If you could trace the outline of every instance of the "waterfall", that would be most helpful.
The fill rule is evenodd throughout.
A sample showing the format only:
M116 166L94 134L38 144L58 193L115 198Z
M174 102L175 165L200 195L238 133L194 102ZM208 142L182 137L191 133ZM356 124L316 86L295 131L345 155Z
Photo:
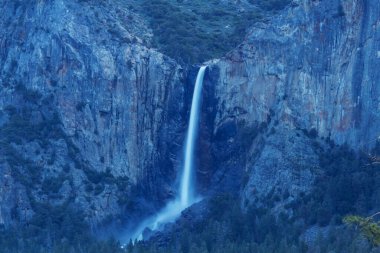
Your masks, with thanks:
M182 211L197 201L195 192L194 177L194 153L198 130L199 118L201 102L201 95L204 76L207 66L202 66L198 72L194 89L191 108L184 152L184 165L181 178L180 185L177 197L166 205L167 206L155 215L143 221L138 227L136 231L129 236L129 239L136 240L142 240L144 230L148 228L153 231L159 229L161 225L173 221L179 217Z
M194 187L192 179L194 168L193 162L194 158L194 150L195 142L197 137L200 108L201 94L203 82L205 71L207 66L202 66L199 70L196 81L193 94L190 116L187 135L186 140L184 160L184 168L182 174L182 178L180 188L180 197L181 205L185 208L189 206L194 200Z

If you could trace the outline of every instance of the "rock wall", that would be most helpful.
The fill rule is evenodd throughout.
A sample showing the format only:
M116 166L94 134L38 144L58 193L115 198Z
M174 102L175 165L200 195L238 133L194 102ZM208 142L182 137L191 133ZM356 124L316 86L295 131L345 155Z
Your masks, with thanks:
M213 150L210 156L216 160L225 157L227 161L217 164L217 168L209 168L217 178L222 178L226 182L236 181L235 173L240 175L243 194L250 201L254 201L257 196L267 196L273 190L289 190L295 195L310 188L319 165L315 149L310 148L310 135L332 141L340 145L346 143L355 149L369 152L380 134L380 75L376 66L380 65L380 5L378 1L362 0L340 1L304 1L292 1L292 5L266 22L258 23L250 30L243 43L224 58L210 62L210 74L217 83L207 83L216 87L211 99L217 101L215 105L216 114L212 124L208 126L212 133Z
M0 180L4 186L0 192L0 222L8 225L16 221L24 222L33 216L34 208L31 202L44 203L55 206L66 200L85 212L87 217L97 222L113 215L125 216L128 212L125 208L138 209L132 199L142 196L154 203L161 202L172 195L171 189L178 168L173 157L183 137L184 122L182 118L184 108L184 72L177 63L149 47L151 35L143 20L128 9L127 5L117 1L104 1L91 3L87 1L49 1L1 1L0 8L3 15L0 21L0 83L1 135L8 148L0 148L4 158L0 164ZM57 134L54 138L46 133L41 136L26 138L16 141L7 130L9 125L14 128L15 121L13 116L19 116L28 122L17 126L28 135L37 132L36 126L45 125L54 126ZM49 196L51 189L46 189L47 193L39 191L48 180L58 183L55 198ZM29 164L38 172L35 178L28 186L21 179L30 175ZM16 160L25 160L24 165L10 161L10 150L14 151ZM25 174L16 179L16 172ZM51 122L54 113L55 124ZM28 110L28 117L23 111ZM52 160L48 165L45 160Z
M3 14L0 23L0 155L0 223L9 226L13 224L30 222L41 205L60 207L73 206L85 213L85 218L93 224L128 216L143 209L142 217L174 195L177 171L180 167L182 147L196 69L192 67L183 69L174 61L150 47L152 35L143 18L132 12L126 1L112 0L97 2L68 0L1 1L0 9ZM328 1L294 0L291 5L266 21L254 24L241 45L221 59L209 61L204 85L197 179L200 192L205 195L223 191L233 191L241 194L243 204L256 203L274 195L287 196L282 205L308 191L320 169L315 143L334 142L339 145L346 143L356 149L370 150L380 133L380 74L377 70L380 60L380 3L372 0Z

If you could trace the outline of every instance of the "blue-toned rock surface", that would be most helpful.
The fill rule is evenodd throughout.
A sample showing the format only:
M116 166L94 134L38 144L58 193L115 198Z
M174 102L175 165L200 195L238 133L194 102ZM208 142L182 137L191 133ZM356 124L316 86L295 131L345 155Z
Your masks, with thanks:
M65 207L72 206L84 212L84 217L94 228L100 224L116 223L120 225L126 220L151 214L175 194L178 172L181 168L182 151L193 85L198 66L183 66L152 48L152 32L144 18L132 10L126 1L90 1L62 0L0 1L0 8L0 181L0 223L7 227L28 222L38 214L41 206ZM262 203L268 196L285 196L274 208L275 212L300 195L308 192L320 170L318 154L328 143L346 144L355 149L370 152L380 134L380 71L380 2L373 0L326 1L294 0L288 7L269 18L257 23L250 29L240 45L222 58L209 61L204 84L197 175L198 191L205 196L219 191L239 192L243 206ZM247 1L228 1L244 8L249 5Z

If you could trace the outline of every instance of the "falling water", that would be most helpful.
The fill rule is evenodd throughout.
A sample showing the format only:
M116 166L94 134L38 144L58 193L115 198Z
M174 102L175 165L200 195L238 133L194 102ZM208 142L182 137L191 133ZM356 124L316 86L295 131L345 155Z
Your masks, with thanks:
M189 206L194 200L194 187L193 183L192 176L194 169L193 163L194 157L194 150L195 142L197 137L200 108L201 93L206 66L202 66L199 71L197 77L193 94L192 103L189 122L187 135L186 140L185 152L184 161L184 169L183 171L180 189L180 197L181 205L185 208Z
M190 116L186 140L184 158L184 167L182 173L179 191L179 196L174 200L168 203L165 208L161 210L158 214L143 221L135 232L129 238L133 240L143 240L143 231L147 228L154 230L159 229L161 225L173 221L179 217L182 211L197 201L194 189L195 189L193 176L195 168L193 164L194 158L194 152L198 129L201 98L201 94L204 76L207 66L202 66L199 70L196 80L193 95Z

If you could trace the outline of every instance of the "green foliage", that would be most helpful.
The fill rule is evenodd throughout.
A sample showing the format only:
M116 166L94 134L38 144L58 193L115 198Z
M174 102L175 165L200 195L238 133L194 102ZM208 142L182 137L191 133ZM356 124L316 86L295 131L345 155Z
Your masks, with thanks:
M126 251L120 247L120 243L112 239L106 240L98 240L93 237L83 237L79 230L74 230L69 232L75 233L74 235L79 237L75 241L71 241L64 238L60 241L49 242L49 246L39 240L27 238L25 238L23 230L8 230L0 229L0 253L48 253L75 253L79 252L90 253L126 253ZM47 236L56 236L53 233ZM41 232L36 230L33 232Z
M131 1L134 3L133 8L147 17L153 30L154 38L153 44L161 50L165 54L177 60L186 63L199 63L214 58L222 56L242 42L246 34L247 29L253 24L272 12L280 10L286 7L292 1L288 0L250 0L252 5L246 6L243 12L237 6L221 1L210 1L196 0L190 1L168 0L145 0L141 1Z
M57 114L53 114L49 119L46 119L40 122L32 122L32 110L26 107L16 112L12 111L9 116L9 121L0 128L0 141L11 143L21 143L21 141L25 141L29 142L35 140L36 140L43 144L44 140L49 139L54 139L60 136L62 132L60 126L60 122Z
M227 194L220 194L208 200L208 213L201 222L187 221L181 221L180 229L181 233L172 234L168 236L170 240L163 249L161 244L153 240L148 243L134 246L128 251L133 253L146 252L209 252L223 252L227 253L234 252L293 252L379 252L372 248L380 243L380 224L370 219L353 216L348 216L344 221L359 227L362 232L373 244L372 246L362 240L358 240L355 232L341 225L342 217L350 213L356 213L365 214L379 205L374 200L379 198L380 180L380 174L379 165L371 162L366 154L357 154L345 146L338 147L332 144L329 150L326 145L326 150L320 151L320 171L311 192L304 194L290 204L286 206L282 213L275 215L270 214L274 204L279 197L274 192L268 197L268 202L259 207L252 206L246 210L241 210L241 204L238 197ZM314 243L305 244L302 240L305 231L311 227L321 227L321 233ZM289 198L289 192L283 192L283 199ZM311 138L316 138L315 134L311 133ZM324 150L320 146L317 150Z
M363 236L369 240L372 244L376 246L380 246L380 222L378 222L374 221L373 217L364 217L349 215L344 218L344 223L359 228Z
M134 7L147 17L153 30L154 36L153 44L161 50L165 54L179 61L187 63L197 63L221 56L238 45L244 38L246 29L255 22L261 19L262 15L256 8L252 8L246 12L240 13L236 7L224 4L219 1L202 1L198 0L190 1L164 0L145 0L141 1L135 1Z
M110 170L106 170L105 172L100 172L92 170L83 164L79 166L81 167L86 176L89 181L86 183L86 187L85 189L88 193L92 192L96 195L101 194L105 188L105 184L111 185L115 185L118 187L118 191L122 195L118 196L119 204L126 203L126 196L125 192L130 186L129 178L124 176L125 177L116 177L111 174Z
M106 241L99 240L92 235L88 224L85 215L72 205L70 199L63 204L58 206L54 206L44 203L32 201L32 207L35 212L33 218L21 227L8 229L0 228L0 252L13 253L25 252L26 253L40 253L44 252L63 253L74 253L78 252L99 253L120 253L125 252L117 241L111 239Z
M284 213L277 216L270 214L270 210L265 208L256 208L252 207L247 210L241 210L238 198L229 194L221 194L210 199L208 208L209 212L205 218L201 222L187 221L181 221L181 227L176 229L179 233L171 234L166 242L153 240L146 242L141 242L134 245L130 244L127 248L127 253L158 253L177 252L198 253L202 252L213 253L250 253L254 252L265 253L269 252L282 253L330 252L356 252L367 253L371 252L371 248L364 243L358 243L354 240L355 235L348 230L341 228L331 228L326 235L317 237L314 244L306 245L302 238L302 233L308 228L301 222L291 219Z
M350 213L356 213L365 215L368 211L376 207L373 200L379 198L379 192L375 190L380 188L380 182L379 184L380 174L379 165L372 163L366 154L356 154L351 150L345 146L339 147L334 146L330 149L320 154L320 166L322 170L318 175L314 186L311 192L303 196L286 207L295 209L296 217L303 218L308 225L316 225L325 226L329 224L340 224L343 217Z
M6 107L6 112L8 116L8 121L0 127L0 153L11 167L13 176L17 180L28 188L32 188L40 182L41 178L41 166L37 164L24 154L20 146L33 141L37 142L43 149L50 145L50 141L62 138L63 134L60 121L58 115L54 112L38 121L33 118L33 113L39 113L39 109L32 105L28 104L19 108L11 106ZM19 85L17 89L19 89L22 95L27 97L29 102L33 97L33 103L37 103L41 97L34 92L30 91ZM53 148L48 164L51 165L55 162L55 152Z
M89 194L102 194L107 184L113 185L119 189L118 194L124 198L130 186L128 177L115 177L111 174L109 169L104 172L98 172L91 170L81 158L79 151L70 138L66 136L62 129L62 124L55 110L53 96L44 97L38 92L28 89L22 85L16 85L14 94L19 102L17 106L6 106L0 116L3 123L0 127L0 158L10 166L12 178L17 182L16 187L20 182L24 187L31 206L24 209L19 206L12 207L11 216L16 223L14 227L4 227L0 225L0 252L12 253L21 252L25 253L60 252L70 253L83 252L126 252L120 248L119 243L113 240L101 241L94 237L90 229L88 218L74 202L76 193L72 191L64 196L59 195L64 182L72 179L69 173L73 162L75 167L83 170L89 181L86 190ZM62 152L56 149L56 141L65 141L67 145L69 158L61 171L57 166L57 160L61 159ZM64 200L64 204L57 204ZM123 200L126 206L127 201ZM37 160L34 155L38 156Z

